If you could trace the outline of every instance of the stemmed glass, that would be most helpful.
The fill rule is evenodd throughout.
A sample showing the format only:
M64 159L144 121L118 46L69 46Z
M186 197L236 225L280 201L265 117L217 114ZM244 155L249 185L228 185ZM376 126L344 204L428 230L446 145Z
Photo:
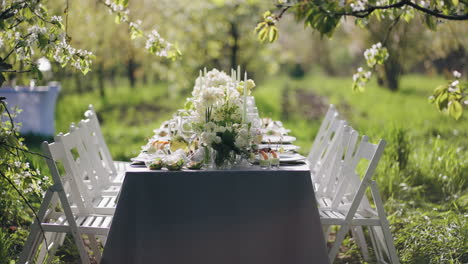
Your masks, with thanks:
M193 128L193 119L189 116L181 116L180 119L180 127L179 125L181 135L182 135L187 142L188 144L188 149L189 153L192 148L192 144L195 139L197 136Z

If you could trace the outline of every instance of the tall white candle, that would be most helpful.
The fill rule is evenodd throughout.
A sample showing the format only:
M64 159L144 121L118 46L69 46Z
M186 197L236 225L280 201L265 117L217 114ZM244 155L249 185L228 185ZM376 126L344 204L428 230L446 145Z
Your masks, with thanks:
M243 122L246 123L247 123L246 116L247 104L246 106L247 90L247 72L245 72L244 77L243 94Z
M239 66L238 64L237 69L237 79L236 79L239 83L241 79L241 77L240 64Z
M199 85L201 88L202 84L202 71L200 68L199 75Z

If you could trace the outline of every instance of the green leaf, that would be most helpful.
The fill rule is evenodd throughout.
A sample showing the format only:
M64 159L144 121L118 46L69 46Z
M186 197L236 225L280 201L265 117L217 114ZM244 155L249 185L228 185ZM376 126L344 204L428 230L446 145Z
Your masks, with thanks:
M274 26L273 25L270 29L269 34L269 41L272 42L276 41L278 37L278 29Z
M456 6L459 4L459 0L452 0L453 5Z
M436 18L435 18L428 14L425 15L425 19L424 21L426 25L430 30L435 31L437 28L437 22Z
M117 14L115 17L115 22L116 24L120 24L121 22L121 18L122 20L121 14Z
M440 95L440 96L436 98L436 105L439 111L443 111L446 107L447 109L448 101L448 96L447 92L445 92Z
M448 110L450 115L456 120L457 120L461 117L463 112L463 108L460 102L455 100L452 100L450 104Z
M267 27L265 27L261 29L258 34L258 38L261 42L265 41L267 34L269 30L269 28Z

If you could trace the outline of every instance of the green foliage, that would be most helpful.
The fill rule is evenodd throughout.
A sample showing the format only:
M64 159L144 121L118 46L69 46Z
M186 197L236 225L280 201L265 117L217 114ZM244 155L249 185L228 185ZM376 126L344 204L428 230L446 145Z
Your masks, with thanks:
M10 252L9 251L12 245L12 242L8 233L2 228L0 228L0 264L9 264L10 254Z
M399 0L382 0L378 1L370 0L353 0L341 1L335 0L331 1L327 0L309 0L305 1L298 1L292 4L285 1L285 5L278 5L281 10L278 16L271 15L268 10L268 17L275 17L275 21L283 16L284 12L291 9L298 21L303 21L305 26L309 27L318 32L323 36L331 37L338 26L343 17L354 17L356 25L364 28L369 27L373 22L381 23L385 19L392 22L387 26L386 36L381 40L385 46L390 33L395 26L401 19L409 24L415 17L415 13L422 15L426 26L432 30L436 30L439 19L456 20L468 20L468 13L466 12L468 3L464 1L460 2L457 0L450 1L440 0L417 3L413 1ZM387 49L379 42L370 49L366 51L365 55L368 68L366 69L359 67L357 73L353 75L352 91L356 92L363 92L366 84L368 83L376 65L383 65L389 56ZM462 90L458 95L453 94L449 95L437 89L435 96L436 104L439 109L448 109L450 116L458 120L462 114L465 95ZM262 30L256 30L261 41L265 41L266 33ZM262 29L267 22L262 22L257 25L257 29ZM389 87L396 89L397 85L393 84ZM371 54L366 54L369 51L376 51ZM456 97L454 100L447 97ZM377 49L374 46L380 45Z
M257 24L257 25L254 31L258 34L258 38L261 42L265 42L267 40L270 42L275 42L278 38L278 29L275 25L277 21L276 17L272 15L270 11L266 11L263 15L263 17L264 21Z
M344 9L339 6L338 1L317 0L315 1L306 1L305 4L301 3L293 7L293 12L295 13L296 19L304 21L305 26L308 26L317 31L323 36L323 35L331 37L338 26L342 17L340 13L334 11L341 11Z
M402 213L401 204L399 212L392 216L393 229L399 233L395 241L396 247L399 249L401 262L411 264L424 264L455 263L460 264L468 262L468 231L466 217L463 216L463 212L458 212L457 210L439 213L436 208L426 211L418 210L408 207L403 207L406 213Z
M429 99L430 103L436 104L437 109L441 112L447 112L452 117L457 120L462 116L463 112L463 105L468 103L468 101L465 101L467 95L465 91L468 86L468 82L460 82L460 78L461 74L455 71L454 74L455 80L445 85L440 86L435 89L433 95Z

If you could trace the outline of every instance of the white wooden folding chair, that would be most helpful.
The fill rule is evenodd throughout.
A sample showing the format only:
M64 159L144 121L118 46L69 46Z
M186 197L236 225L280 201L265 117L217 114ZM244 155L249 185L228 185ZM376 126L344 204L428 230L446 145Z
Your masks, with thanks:
M113 161L113 160L107 145L104 139L96 113L92 105L89 105L89 109L83 114L87 119L83 121L88 127L91 133L92 137L92 141L97 147L99 151L101 160L105 168L111 172L111 181L115 183L122 182L125 175L126 168L131 164L129 162L117 161Z
M89 125L90 119L79 121L78 127L72 123L70 127L70 133L77 133L84 145L86 153L80 153L80 156L86 156L94 170L95 182L95 187L101 195L111 195L115 196L119 193L121 188L122 182L115 182L112 172L108 168L104 162L102 162L102 156L99 149L97 144L95 144L93 135Z
M338 119L338 113L334 105L331 104L328 109L323 120L312 145L307 158L309 165L314 166L316 165L320 158L329 141L330 141L330 136L333 132L332 123Z
M325 188L325 184L331 181L332 175L336 175L337 172L336 169L339 168L339 161L341 160L348 143L351 133L351 128L346 125L346 121L335 119L331 125L332 128L328 131L334 131L327 134L329 135L333 133L331 140L329 140L323 150L320 154L321 156L314 167L310 166L311 170L311 174L313 181L315 190L317 195L323 196L323 191Z
M316 172L312 172L315 191L315 196L319 207L324 208L330 207L335 197L335 194L343 178L343 167L351 158L356 148L358 136L358 132L351 127L346 125L344 121L342 121L337 131L335 136L330 144L328 149L321 161L321 165L316 168L318 168ZM360 249L364 260L369 260L369 254L367 245L362 227L352 227L352 235ZM325 231L326 239L328 235Z
M343 130L348 123L344 120L340 120L336 111L335 111L333 116L329 119L323 120L328 124L325 127L324 131L318 133L315 139L311 150L307 158L307 162L309 165L313 182L316 188L320 184L325 175L319 171L328 165L327 162L330 162L336 154L336 149L338 148L338 144L342 141L339 135L342 135ZM324 126L322 122L321 131Z
M98 179L108 177L109 172L99 166L99 160L97 160L97 153L93 153L83 140L83 128L72 126L71 131L65 134L61 134L61 133L54 137L56 143L61 143L63 150L62 156L57 156L54 160L58 160L62 162L66 172L75 177L75 182L80 191L81 196L84 202L96 212L100 214L110 215L114 214L117 201L117 195L104 192L102 190L108 186L103 186L103 182Z
M59 244L63 242L66 233L71 233L78 250L81 259L81 263L90 264L90 257L87 252L85 245L83 236L86 235L90 245L95 260L99 263L101 258L101 252L96 236L106 237L108 233L112 218L112 216L97 214L92 206L85 202L79 187L74 177L68 172L61 173L57 166L56 161L61 160L66 160L63 145L57 142L50 144L43 142L42 147L45 156L50 157L46 161L51 173L54 184L46 191L45 196L39 210L38 215L39 221L34 221L30 229L30 233L19 259L20 264L29 263L50 263Z
M377 144L373 144L369 142L367 137L364 135L358 147L351 159L343 165L342 174L343 179L339 183L330 207L323 207L319 208L322 225L327 238L330 226L340 226L334 242L329 252L329 256L330 262L333 262L339 250L341 244L348 231L354 227L369 227L369 232L378 263L399 263L390 230L388 221L385 214L380 194L375 183L371 178L379 161L385 147L386 142L382 140ZM368 161L368 165L363 174L362 180L356 170L357 166L363 159ZM370 186L375 209L371 207L369 201L365 195L366 190Z

